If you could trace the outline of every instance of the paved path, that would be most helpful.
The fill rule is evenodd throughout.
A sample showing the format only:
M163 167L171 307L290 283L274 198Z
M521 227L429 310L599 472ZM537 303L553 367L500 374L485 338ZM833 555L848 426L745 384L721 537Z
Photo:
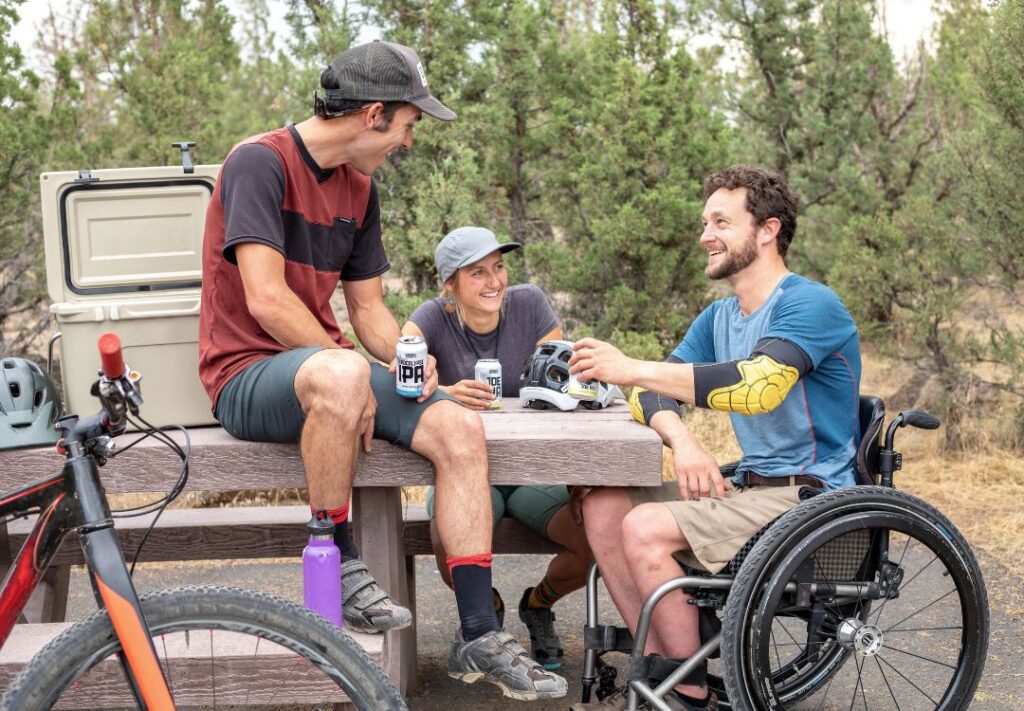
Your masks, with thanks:
M417 558L419 614L420 683L418 693L408 700L412 710L466 711L522 708L540 711L565 709L579 698L582 666L582 624L585 601L581 590L559 602L557 626L566 648L567 662L563 670L570 683L570 695L566 700L529 704L502 698L492 686L479 683L469 686L449 679L444 672L447 647L456 622L454 598L442 584L430 558ZM1024 708L1024 594L1020 581L986 557L981 560L992 597L992 635L986 673L971 710L1013 711ZM140 567L136 574L137 585L142 591L177 585L209 583L258 588L296 600L301 600L301 575L298 563L264 563L242 562L210 564L157 564ZM495 579L509 609L505 625L523 641L526 632L514 613L524 585L539 581L547 561L546 556L498 556L495 562ZM72 575L68 615L76 619L96 609L86 580L79 570ZM602 622L613 622L613 610L602 588Z

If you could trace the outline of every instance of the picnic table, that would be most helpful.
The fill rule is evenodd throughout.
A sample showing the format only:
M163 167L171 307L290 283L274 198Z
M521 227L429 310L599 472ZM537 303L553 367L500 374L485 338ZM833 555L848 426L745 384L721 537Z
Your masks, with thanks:
M653 431L632 421L626 406L620 402L605 410L541 411L524 408L508 399L502 409L482 413L488 446L491 483L508 485L557 484L592 486L656 486L661 484L661 441ZM354 539L374 577L399 601L415 609L415 584L411 555L429 553L429 537L422 507L403 506L401 487L433 484L433 471L426 459L385 442L374 440L371 455L360 454L353 496ZM140 560L192 560L297 556L305 544L306 506L167 510L147 542ZM305 478L297 445L238 441L218 427L190 429L191 449L188 491L220 492L244 489L268 490L305 487ZM109 493L166 491L174 484L179 468L172 452L150 438L100 470ZM61 458L50 449L0 452L0 490L6 491L41 478L62 466ZM77 546L65 543L48 578L51 585L38 591L39 597L27 615L32 622L63 621L67 582L67 566L83 560ZM403 694L415 681L416 625L406 630L389 632L376 656ZM495 531L495 553L544 552L552 547L507 518ZM26 522L0 527L0 537L7 537L7 546L0 546L0 557L9 561L28 532ZM132 551L148 524L137 519L118 519L117 529L127 550ZM18 642L12 634L0 665L0 681L25 661L7 649Z

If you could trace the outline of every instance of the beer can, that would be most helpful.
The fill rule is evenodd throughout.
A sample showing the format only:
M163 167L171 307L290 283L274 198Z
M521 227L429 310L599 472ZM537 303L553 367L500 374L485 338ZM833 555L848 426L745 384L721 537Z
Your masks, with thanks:
M480 359L475 363L474 376L475 380L489 384L496 398L488 403L488 409L497 409L502 407L502 368L499 360L495 359Z
M572 397L577 400L592 401L597 399L598 395L598 380L580 380L577 374L570 373L566 392Z
M427 360L427 348L424 338L417 336L401 336L396 347L396 390L398 394L408 398L417 398L421 395L425 382L425 368Z

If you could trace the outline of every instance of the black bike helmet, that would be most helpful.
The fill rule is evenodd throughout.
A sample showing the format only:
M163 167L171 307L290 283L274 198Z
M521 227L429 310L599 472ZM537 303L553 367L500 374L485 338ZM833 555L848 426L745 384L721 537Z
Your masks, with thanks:
M569 377L568 362L573 353L571 341L553 340L540 344L525 366L520 379L520 401L525 406L540 409L554 407L564 411L574 410L580 402L566 393Z
M57 441L60 433L53 426L61 413L60 399L54 383L38 365L22 358L8 357L0 359L0 449L6 449L51 444Z
M579 405L589 409L602 409L612 404L616 398L624 399L623 392L616 386L597 380L597 398L578 399L569 394L568 389L570 378L568 363L573 353L572 342L563 340L552 340L540 344L525 366L520 379L520 401L523 406L538 409L549 409L553 407L563 411L572 411Z

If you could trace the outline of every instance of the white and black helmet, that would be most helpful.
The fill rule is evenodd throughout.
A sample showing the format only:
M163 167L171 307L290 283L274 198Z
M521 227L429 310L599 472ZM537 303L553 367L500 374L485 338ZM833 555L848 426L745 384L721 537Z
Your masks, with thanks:
M0 449L7 449L56 443L60 433L54 428L54 424L61 414L61 404L57 389L52 381L38 365L26 359L14 357L0 358Z
M567 392L569 381L569 369L568 362L573 353L572 343L564 340L554 340L541 343L524 367L520 380L519 398L523 406L538 409L556 408L563 411L571 411L581 404L588 409L598 409L609 406L616 397L624 398L618 387L598 381L598 397L593 400L581 400L570 396Z

